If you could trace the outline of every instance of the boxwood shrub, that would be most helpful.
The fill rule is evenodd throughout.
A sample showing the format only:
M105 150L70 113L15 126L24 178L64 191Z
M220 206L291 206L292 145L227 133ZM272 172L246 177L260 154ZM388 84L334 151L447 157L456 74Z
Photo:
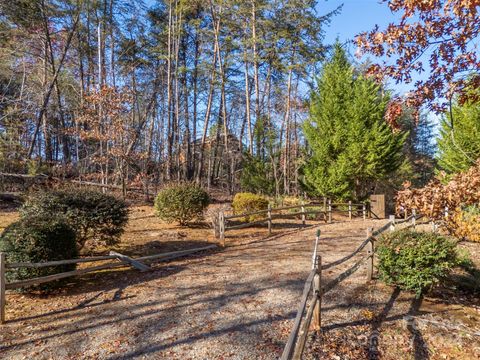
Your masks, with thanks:
M458 253L455 241L442 235L428 232L417 232L405 230L401 230L383 235L380 239L377 248L377 252L379 260L379 272L380 278L388 284L395 285L402 289L412 291L418 296L427 291L434 286L440 283L445 279L452 269L466 262Z
M78 250L76 244L76 233L66 221L61 217L30 217L27 219L25 218L9 225L0 236L0 252L6 252L7 262L29 262L33 263L59 260L72 259L78 257ZM39 268L27 268L9 269L6 274L8 281L22 280L74 270L76 264L69 264L60 266ZM59 282L47 283L36 287L43 290L54 288Z
M267 209L269 203L267 199L263 196L251 193L245 192L243 193L237 193L234 197L232 204L233 212L237 215L250 212L254 212ZM266 217L263 215L254 215L245 217L244 221L253 221L256 219Z
M163 220L169 223L177 222L181 225L185 225L191 221L202 217L204 211L210 202L210 198L207 192L193 183L181 183L168 186L159 192L155 200L155 208L158 216Z
M22 218L26 219L33 216L48 217L64 216L69 225L74 229L77 235L77 244L79 249L83 248L87 241L92 245L102 244L109 245L117 243L128 221L128 209L127 205L124 201L113 196L96 191L77 189L65 191L54 191L34 194L36 195L29 197L20 211Z

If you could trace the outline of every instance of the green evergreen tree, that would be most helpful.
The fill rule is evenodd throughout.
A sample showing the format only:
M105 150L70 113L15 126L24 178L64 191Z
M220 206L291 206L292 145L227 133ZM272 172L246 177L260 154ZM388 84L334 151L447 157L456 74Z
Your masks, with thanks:
M260 157L251 155L245 151L244 155L242 172L240 180L242 191L271 195L275 194L275 182L273 178L268 175L272 173L272 166L270 162L263 161Z
M450 174L466 170L473 165L480 156L480 103L471 101L462 105L456 104L452 107L452 112L443 118L441 122L440 136L438 140L438 163L441 169Z
M279 160L278 141L278 135L271 123L268 117L263 116L258 119L254 128L254 137L257 153L251 156L248 152L244 153L242 165L243 165L240 181L242 190L247 192L258 193L269 195L278 195L278 185L275 179L275 168L280 168Z
M317 195L330 196L346 199L364 199L379 180L384 179L402 165L402 148L407 134L402 132L394 132L383 119L390 96L377 83L361 74L357 74L341 46L337 43L332 57L325 65L318 81L318 88L311 96L310 116L304 125L305 136L310 154L304 168L304 183L309 191Z

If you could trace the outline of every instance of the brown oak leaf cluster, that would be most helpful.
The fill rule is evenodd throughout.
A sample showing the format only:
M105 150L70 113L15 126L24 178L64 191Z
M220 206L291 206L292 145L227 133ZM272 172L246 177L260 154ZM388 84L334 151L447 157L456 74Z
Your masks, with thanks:
M377 26L371 31L360 33L355 40L361 52L385 58L382 62L372 65L368 71L378 79L390 78L398 82L412 83L414 75L429 71L427 79L415 81L415 90L408 94L406 101L408 107L418 107L426 103L431 109L439 111L444 110L453 93L465 98L469 86L480 81L480 58L478 46L480 31L480 0L384 0L392 11L401 15L398 23L392 23L382 30Z
M424 215L433 220L442 221L449 232L460 236L459 232L464 225L465 218L462 214L463 209L468 206L480 204L480 159L477 163L465 172L455 175L448 183L444 184L438 179L431 181L425 188L415 189L410 188L410 184L405 184L405 190L397 192L397 209L401 208L409 210L416 209L417 213ZM445 208L448 207L448 216L445 216Z

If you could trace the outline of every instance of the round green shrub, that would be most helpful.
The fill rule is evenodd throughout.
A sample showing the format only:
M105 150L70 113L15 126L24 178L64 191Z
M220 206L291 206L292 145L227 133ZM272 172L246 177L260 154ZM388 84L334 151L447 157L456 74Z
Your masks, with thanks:
M395 285L404 290L414 291L418 297L423 293L444 280L453 268L464 263L465 260L460 257L456 247L456 243L448 238L438 234L425 232L416 232L405 230L401 230L395 232L386 234L381 237L378 244L377 251L379 262L379 270L380 278L388 284Z
M47 218L43 217L31 217L27 219L22 219L9 225L0 236L0 252L5 252L8 263L17 262L29 262L33 263L71 259L76 258L78 254L76 243L76 233L66 221L61 217L56 218L52 217ZM76 264L69 264L60 266L39 268L17 268L8 270L6 276L9 281L15 281L50 275L68 271L75 270ZM52 288L59 283L48 283L36 286L44 290Z
M49 217L64 216L69 225L74 229L77 234L77 244L79 249L83 248L88 240L93 245L101 243L108 245L117 243L128 221L128 209L127 205L124 201L113 196L96 191L74 189L67 191L57 191L38 193L28 199L20 211L22 218L28 218L34 216Z
M267 199L260 195L255 194L246 192L244 193L237 193L234 197L232 204L234 214L239 215L245 213L254 212L264 210L268 208L269 203ZM245 221L252 221L258 218L265 217L261 215L257 216L253 215L245 217Z
M210 199L208 193L200 187L190 183L182 183L169 186L159 192L155 200L155 208L158 216L163 220L169 223L177 222L181 225L184 225L196 218L201 218L205 209L210 204Z

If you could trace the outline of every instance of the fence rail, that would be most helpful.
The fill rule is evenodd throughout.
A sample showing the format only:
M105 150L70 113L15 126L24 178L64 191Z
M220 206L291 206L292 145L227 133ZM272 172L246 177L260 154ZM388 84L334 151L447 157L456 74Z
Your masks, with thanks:
M397 220L391 216L390 221L378 229L368 228L366 238L354 251L343 258L322 266L322 259L318 252L318 244L320 236L320 231L317 232L312 258L312 270L309 274L304 286L303 292L297 312L293 327L283 351L281 360L301 359L305 346L309 329L313 321L315 330L320 332L321 326L321 308L322 296L333 288L342 281L357 271L363 263L367 262L367 269L366 280L371 281L373 277L375 246L376 237L387 231L394 231L397 225L404 223L409 223L405 228L415 227L416 221L422 216L417 216L414 211L412 215L401 220ZM339 265L349 260L359 253L366 248L366 254L362 257L351 267L342 273L335 279L324 285L322 283L322 271ZM312 300L306 312L309 294L313 292Z
M110 255L82 258L36 263L7 263L6 253L0 253L0 324L5 323L6 290L15 289L49 282L75 276L83 275L101 270L130 266L144 272L152 269L143 262L160 261L165 261L202 251L218 248L216 244L202 247L192 249L170 252L139 257L134 259L125 255L111 251ZM115 259L115 262L108 263L81 269L34 278L7 283L6 276L7 269L22 268L40 268L82 263L106 261Z
M287 342L282 355L281 359L291 359L297 353L297 358L301 358L306 341L309 327L315 312L315 325L319 331L321 324L321 308L320 306L322 293L321 288L321 257L317 255L318 244L320 237L320 230L317 230L317 235L315 241L314 249L312 257L312 269L305 283L300 303L298 308L296 317L294 321L294 325ZM308 308L306 318L302 324L302 319L306 309L309 296L313 291L312 302Z
M225 246L226 230L242 229L261 224L267 224L269 235L272 233L273 225L273 220L301 217L302 224L306 225L306 215L323 214L323 220L328 223L332 223L332 212L347 213L351 220L356 212L357 215L361 214L365 220L370 212L367 203L332 203L331 200L326 200L322 203L304 203L297 205L278 207L273 208L269 205L268 209L240 214L235 214L226 216L224 212L220 212L214 221L213 226L216 238L220 239L222 246ZM259 215L266 215L263 218L239 224L228 224L231 220L246 218ZM283 214L278 212L297 209L300 211ZM338 209L343 206L347 207L347 209Z

